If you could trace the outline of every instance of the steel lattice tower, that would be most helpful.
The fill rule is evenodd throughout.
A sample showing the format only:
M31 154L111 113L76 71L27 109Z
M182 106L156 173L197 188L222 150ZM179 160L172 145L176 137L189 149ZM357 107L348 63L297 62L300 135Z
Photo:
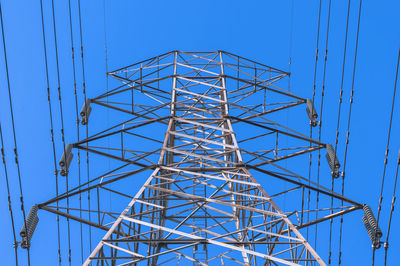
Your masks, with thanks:
M110 77L117 79L122 85L87 101L81 112L83 125L95 118L97 110L102 107L120 114L121 121L67 147L62 172L73 179L74 175L69 163L75 149L88 152L99 158L112 158L116 162L112 169L68 190L56 197L38 205L39 209L46 210L104 231L101 239L83 265L134 265L138 264L157 265L164 263L168 265L216 265L305 265L326 265L301 232L316 224L362 208L363 205L342 196L294 172L287 167L290 158L298 166L297 157L304 157L308 163L308 154L326 148L332 173L323 173L327 185L339 174L339 164L330 145L318 142L273 120L282 112L295 107L299 110L298 119L307 122L306 106L312 125L316 124L316 114L310 101L286 91L281 86L289 73L223 51L209 52L191 52L173 51L109 73ZM139 191L131 191L129 182L143 182L136 176L150 173ZM306 204L309 191L319 194L319 206ZM92 206L78 205L77 199L91 192ZM111 211L104 200L111 196L115 211ZM284 196L288 200L287 206L281 210L278 205ZM268 185L264 188L256 181L263 179ZM101 164L103 159L92 159L92 164ZM280 187L277 182L285 183Z

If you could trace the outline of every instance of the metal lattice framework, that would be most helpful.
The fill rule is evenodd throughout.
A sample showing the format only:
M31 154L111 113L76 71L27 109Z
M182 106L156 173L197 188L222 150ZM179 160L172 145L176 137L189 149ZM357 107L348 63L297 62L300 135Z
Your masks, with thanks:
M291 159L294 167L304 167L297 158L308 160L308 154L328 147L319 142L274 121L280 113L307 104L307 100L282 89L280 85L289 73L223 51L209 52L191 52L173 51L109 73L110 76L120 81L122 85L88 101L94 109L92 120L99 106L119 114L115 125L73 144L73 148L93 153L92 162L100 164L103 158L114 158L113 169L95 177L90 176L87 183L81 184L39 205L40 209L55 213L106 232L83 265L134 265L142 263L150 265L186 265L190 263L197 265L219 264L266 265L309 265L313 263L326 264L300 232L308 227L358 209L362 209L363 205L342 196L286 167ZM320 202L318 209L310 209L305 202L308 190L319 194ZM129 187L142 175L148 175L147 179L137 193ZM110 197L120 209L113 212L104 201ZM77 199L92 192L92 196L87 204L79 205ZM288 202L282 211L277 205L285 197ZM307 116L303 108L298 120L305 120ZM263 188L256 180L261 180L268 185ZM87 121L90 112L82 112ZM327 173L326 180L330 183L332 177ZM70 168L69 178L73 180L73 172Z

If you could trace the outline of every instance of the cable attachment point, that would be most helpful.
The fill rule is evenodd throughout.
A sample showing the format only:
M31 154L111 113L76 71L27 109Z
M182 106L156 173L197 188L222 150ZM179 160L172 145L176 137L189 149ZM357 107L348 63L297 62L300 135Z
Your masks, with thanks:
M87 98L80 112L80 116L82 117L81 122L82 125L86 125L88 122L89 117L92 109L90 105L91 101L89 98Z
M65 150L59 162L59 164L61 167L60 175L62 176L66 176L68 174L68 170L73 157L72 148L73 145L72 144L68 144L65 148Z
M331 171L332 177L337 178L340 176L340 172L339 171L340 165L339 160L338 160L334 149L332 145L331 144L327 144L326 147L327 152L326 157L328 163L331 169Z
M398 159L398 164L400 164L400 150L399 148Z
M310 123L312 127L316 127L318 124L317 120L316 120L318 117L318 115L314 106L314 104L312 100L311 99L307 99L306 101L307 105L306 110L308 116L310 120Z
M37 215L38 207L38 205L33 205L30 210L27 216L23 226L20 232L20 236L22 237L21 246L22 248L26 249L30 247L30 242L32 238L34 232L38 223L39 219Z
M364 205L363 207L364 213L362 220L372 243L372 247L378 250L381 246L380 238L382 237L382 232L379 226L371 209L368 205Z

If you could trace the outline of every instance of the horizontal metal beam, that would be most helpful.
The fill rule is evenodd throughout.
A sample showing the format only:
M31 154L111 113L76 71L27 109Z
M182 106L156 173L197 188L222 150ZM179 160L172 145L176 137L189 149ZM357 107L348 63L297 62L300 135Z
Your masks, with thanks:
M255 170L262 173L272 176L277 178L297 185L306 188L320 193L337 199L342 200L349 203L362 208L363 204L354 201L334 192L326 191L322 189L311 186L291 179L277 174L270 171L266 170L250 165L246 164L247 165L243 165L243 167Z

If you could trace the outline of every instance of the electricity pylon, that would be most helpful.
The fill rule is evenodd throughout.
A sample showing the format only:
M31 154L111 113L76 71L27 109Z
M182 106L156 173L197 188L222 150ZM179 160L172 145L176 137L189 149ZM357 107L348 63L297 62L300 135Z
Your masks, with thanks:
M74 178L74 165L69 165L75 149L91 153L91 169L100 168L104 158L113 158L113 169L99 175L37 206L46 210L101 230L105 231L83 265L134 265L138 264L159 265L215 264L228 265L326 265L304 236L309 227L362 208L364 206L322 186L340 175L339 164L332 146L312 139L272 119L286 118L282 113L297 107L296 120L306 120L307 114L312 126L317 125L317 115L311 101L284 90L281 86L289 74L285 72L224 51L208 52L190 52L174 51L107 73L123 85L87 100L81 112L82 122L92 124L99 106L119 114L113 126L68 146L61 162L62 174ZM292 168L308 172L309 153L326 149L331 174L325 173L320 183L296 173ZM131 191L132 184L139 182L144 173L149 173L139 191ZM91 192L90 202L78 204L76 200ZM310 204L310 193L318 194L319 206L313 198ZM285 200L284 209L277 206ZM263 188L257 180L266 185ZM64 207L68 198L69 206Z

